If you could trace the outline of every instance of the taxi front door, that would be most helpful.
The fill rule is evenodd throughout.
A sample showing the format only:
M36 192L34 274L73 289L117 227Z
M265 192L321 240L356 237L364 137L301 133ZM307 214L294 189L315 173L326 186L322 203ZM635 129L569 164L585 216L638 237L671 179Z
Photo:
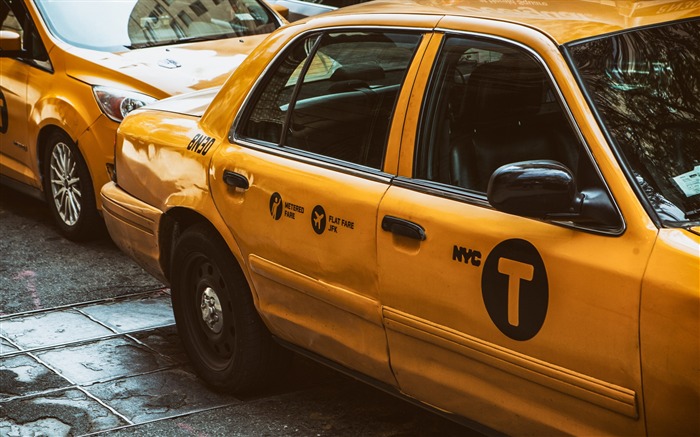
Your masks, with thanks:
M507 214L493 209L478 188L465 189L439 177L438 152L427 151L444 130L428 126L450 118L437 116L440 96L447 96L452 109L465 77L475 77L474 61L505 59L504 52L516 56L518 48L497 41L492 44L457 36L440 47L449 52L421 75L416 88L428 87L428 104L420 96L410 103L408 119L421 120L422 129L405 131L402 146L407 162L381 202L379 210L378 251L379 279L392 368L402 391L440 409L466 416L497 430L543 435L563 430L579 435L597 435L604 431L619 434L644 434L639 339L639 310L641 279L656 234L648 228L631 224L611 235ZM443 62L464 61L462 75L443 67ZM461 78L452 86L442 86L440 81ZM436 166L421 162L435 156ZM525 55L526 64L535 58ZM514 71L512 65L502 71ZM471 144L461 139L459 145Z
M23 49L20 54L10 53L0 57L0 173L22 183L37 188L41 188L41 180L39 174L35 147L31 144L34 140L30 131L30 112L40 95L38 88L45 83L52 69L47 52L36 30L23 2L1 0L0 5L1 30L20 34Z
M28 133L27 84L29 66L15 57L0 56L0 167L2 173L28 184L32 179L26 167L29 153L27 144ZM4 1L1 5L2 30L23 34L21 27L14 13Z
M597 434L596 426L615 427L622 435L630 429L643 432L638 332L639 293L644 257L638 249L648 244L637 236L600 236L501 213L488 208L401 187L392 187L383 200L378 214L387 229L378 235L378 262L384 321L387 329L391 363L401 389L408 395L424 400L441 409L456 412L481 422L485 417L496 430L504 423L537 433L552 433L555 427L564 426L576 434ZM411 232L390 230L395 221L403 221L398 226L421 226L426 239L402 235Z

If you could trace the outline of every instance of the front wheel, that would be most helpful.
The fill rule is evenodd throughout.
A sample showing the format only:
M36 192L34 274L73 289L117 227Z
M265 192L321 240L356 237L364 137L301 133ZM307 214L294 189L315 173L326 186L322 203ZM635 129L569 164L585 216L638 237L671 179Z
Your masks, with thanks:
M273 341L269 332L255 309L247 282L235 258L218 234L210 226L198 225L185 231L176 243L172 263L172 301L179 336L197 374L214 389L236 392L245 392L262 387L281 371L289 356Z
M65 133L55 132L49 138L48 146L45 150L44 161L44 188L50 210L61 234L71 240L83 240L93 237L99 227L100 218L97 209L92 181L85 161L76 145Z

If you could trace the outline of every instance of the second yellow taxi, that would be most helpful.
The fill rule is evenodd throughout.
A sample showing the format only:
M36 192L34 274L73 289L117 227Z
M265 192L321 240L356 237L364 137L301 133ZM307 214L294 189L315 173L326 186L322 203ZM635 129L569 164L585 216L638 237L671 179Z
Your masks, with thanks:
M118 125L128 111L167 96L220 85L264 36L284 23L284 19L261 0L171 0L164 2L153 0L0 0L0 182L33 196L46 200L59 231L67 238L78 240L92 236L100 221L99 189L109 180L108 170L112 165L115 133Z

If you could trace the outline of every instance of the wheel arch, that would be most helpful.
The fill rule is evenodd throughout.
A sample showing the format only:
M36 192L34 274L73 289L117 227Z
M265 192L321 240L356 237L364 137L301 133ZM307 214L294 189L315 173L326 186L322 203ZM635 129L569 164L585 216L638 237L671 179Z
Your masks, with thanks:
M251 393L275 382L283 373L291 356L287 350L275 342L259 311L249 279L241 262L240 255L234 252L226 238L214 223L198 212L184 207L176 207L161 217L162 241L168 264L173 310L178 330L185 350L196 373L214 390L238 393ZM178 266L178 271L170 270L171 266Z
M255 301L258 301L239 247L235 239L228 230L228 228L223 221L217 215L213 220L197 211L186 207L179 206L171 209L166 212L161 219L159 229L159 240L161 267L166 278L170 283L172 276L171 268L173 252L176 242L180 235L188 229L196 225L204 225L209 227L222 241L230 250L237 262L238 266L246 277Z
M56 80L52 87L34 103L29 114L29 134L35 141L37 170L42 174L45 169L44 156L45 150L48 145L47 140L53 132L59 131L66 135L76 146L88 168L88 172L94 184L96 180L95 169L100 168L100 162L95 160L104 153L106 148L113 148L113 141L106 146L94 143L100 139L95 137L95 125L103 115L92 94L92 87L87 83L68 77L57 75ZM99 205L99 187L95 187L95 200ZM116 132L116 123L113 131Z
M42 127L39 131L37 137L37 160L39 175L42 185L42 192L44 189L44 183L43 179L46 163L44 158L46 153L46 148L49 147L49 138L55 133L61 134L62 133L68 136L75 144L76 140L68 132L59 126L53 124L49 124Z

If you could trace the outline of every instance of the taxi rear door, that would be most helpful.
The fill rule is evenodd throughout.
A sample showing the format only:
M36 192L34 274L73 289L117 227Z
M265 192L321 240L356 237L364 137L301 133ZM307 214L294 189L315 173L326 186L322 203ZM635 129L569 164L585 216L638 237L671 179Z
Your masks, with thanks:
M412 60L422 40L419 32L340 30L303 37L288 49L263 80L244 111L232 145L216 153L216 181L212 189L216 205L237 241L250 273L259 310L273 333L283 340L386 383L393 384L388 358L377 285L376 232L377 208L393 177L388 168L396 168L397 139L389 136L390 124L402 125L402 114L395 107Z
M520 217L494 210L485 199L488 176L482 174L499 160L556 159L573 168L578 180L605 195L608 188L599 176L579 128L575 128L563 96L571 94L569 85L558 86L543 59L521 45L486 37L455 34L433 41L436 61L420 73L415 90L406 119L418 120L418 128L404 130L400 174L380 203L378 245L379 284L392 368L403 392L448 412L456 412L502 432L543 435L562 431L577 434L644 434L639 347L639 308L641 279L656 232L634 223L608 225L580 227ZM563 139L556 139L554 150L539 149L545 139L530 140L530 135L548 135L559 124ZM546 124L525 129L540 116L548 118ZM504 157L496 158L499 148L507 148ZM559 154L566 144L571 153Z

